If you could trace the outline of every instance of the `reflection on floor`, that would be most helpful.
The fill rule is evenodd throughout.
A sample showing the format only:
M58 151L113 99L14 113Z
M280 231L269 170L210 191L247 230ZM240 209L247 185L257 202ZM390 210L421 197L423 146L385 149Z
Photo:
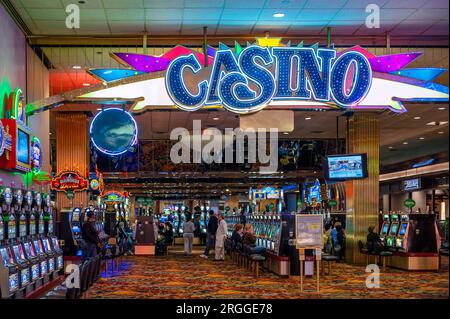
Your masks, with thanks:
M443 257L441 272L409 272L387 268L387 273L381 274L380 289L368 289L365 284L366 278L365 267L348 265L343 263L335 265L332 270L332 276L321 276L321 292L315 293L315 279L306 279L305 292L300 293L299 277L282 278L270 273L263 273L256 279L251 272L237 266L228 260L224 262L214 262L210 259L206 260L199 257L202 251L198 247L191 258L183 256L182 249L178 247L170 248L169 255L160 257L127 257L122 264L119 272L102 274L102 278L89 289L89 298L171 298L279 298L283 299L296 298L449 298L449 278L448 257Z

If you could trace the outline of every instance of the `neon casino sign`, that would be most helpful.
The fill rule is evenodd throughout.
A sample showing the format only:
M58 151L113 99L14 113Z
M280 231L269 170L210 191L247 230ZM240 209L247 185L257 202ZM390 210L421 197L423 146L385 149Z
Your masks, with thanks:
M408 52L383 55L376 55L359 46L355 46L342 50L335 50L333 45L328 48L319 48L318 43L306 48L302 42L296 45L281 43L281 38L257 38L255 42L242 47L236 42L233 49L220 42L218 49L209 47L205 53L178 45L158 56L124 52L114 52L110 55L126 67L135 71L134 75L129 72L125 74L119 69L92 69L87 72L104 83L86 89L84 93L74 92L74 97L81 100L100 101L110 100L117 104L119 100L134 100L130 113L143 112L146 108L171 107L175 106L185 111L194 111L203 108L224 108L232 112L244 114L258 111L266 107L296 109L347 109L358 110L363 109L388 110L398 113L407 112L404 103L448 102L448 88L432 81L448 70L441 68L406 68L406 66L420 57L422 52ZM46 105L35 105L31 113Z
M204 80L198 83L198 93L194 94L187 88L184 78L184 70L189 69L195 74L201 70L201 65L194 54L178 57L169 65L166 76L166 88L173 102L182 109L188 111L194 111L205 105L214 105L221 104L230 111L238 113L245 113L257 111L263 108L272 100L310 100L324 102L332 101L342 107L357 105L367 94L371 86L372 70L368 59L361 53L354 51L349 51L336 58L336 51L332 49L326 49L275 47L271 49L257 46L249 46L242 51L237 60L232 50L221 50L216 53L209 80ZM250 86L251 81L258 89L258 94ZM347 85L350 72L352 75L351 84Z

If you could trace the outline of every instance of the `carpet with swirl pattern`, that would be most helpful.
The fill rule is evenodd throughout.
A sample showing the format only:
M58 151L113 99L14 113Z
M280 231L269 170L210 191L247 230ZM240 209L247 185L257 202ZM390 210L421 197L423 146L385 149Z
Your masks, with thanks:
M311 278L305 279L305 291L300 293L300 281L298 277L282 278L272 273L262 272L259 277L255 277L251 272L236 265L228 259L224 262L214 262L210 259L205 260L199 257L200 250L194 251L194 257L185 257L178 247L172 248L167 256L157 257L126 257L123 261L119 271L103 273L101 278L88 290L88 298L130 298L175 299L216 298L224 299L231 298L279 298L283 299L298 298L384 298L404 299L421 298L449 298L449 278L448 257L443 257L440 272L410 272L388 268L386 273L381 274L379 288L371 289L366 288L366 276L365 267L341 263L332 265L332 275L321 276L319 293L315 292L315 280Z

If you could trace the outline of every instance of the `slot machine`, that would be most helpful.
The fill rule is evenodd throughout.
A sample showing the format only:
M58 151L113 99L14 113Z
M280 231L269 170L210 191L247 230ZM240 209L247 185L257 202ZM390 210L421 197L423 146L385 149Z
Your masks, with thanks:
M38 237L39 236L35 236L32 241L32 248L36 254L39 264L39 269L43 284L44 284L50 281L49 263L43 247L43 245L41 241Z
M395 249L396 247L396 241L397 235L399 228L399 224L398 215L396 214L392 214L391 217L391 225L390 227L388 236L386 238L386 246L392 249Z
M386 245L386 238L388 235L391 223L390 220L389 214L384 214L383 217L383 222L380 231L380 238L383 244Z
M404 251L408 250L407 249L407 238L409 227L409 216L405 214L402 214L400 218L400 225L398 233L396 240L396 246L399 250Z
M1 298L13 298L20 287L19 270L17 265L14 261L14 259L9 246L4 242L5 238L0 237L1 242L0 247L0 258L1 262L0 269L0 286ZM5 233L2 234L5 235Z
M55 271L60 272L63 268L64 264L63 259L63 251L60 247L57 237L54 234L54 224L53 215L51 211L49 206L45 206L43 211L44 227L44 232L46 241L49 248L55 255ZM40 205L38 201L38 207Z

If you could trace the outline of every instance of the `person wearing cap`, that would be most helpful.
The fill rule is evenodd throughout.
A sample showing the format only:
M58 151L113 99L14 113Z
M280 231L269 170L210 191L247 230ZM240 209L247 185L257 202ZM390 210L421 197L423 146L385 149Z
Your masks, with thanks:
M97 256L97 248L101 248L101 243L98 232L95 226L95 216L93 211L88 211L86 216L87 220L83 223L82 230L82 241L81 245L82 255L82 263L90 258Z

